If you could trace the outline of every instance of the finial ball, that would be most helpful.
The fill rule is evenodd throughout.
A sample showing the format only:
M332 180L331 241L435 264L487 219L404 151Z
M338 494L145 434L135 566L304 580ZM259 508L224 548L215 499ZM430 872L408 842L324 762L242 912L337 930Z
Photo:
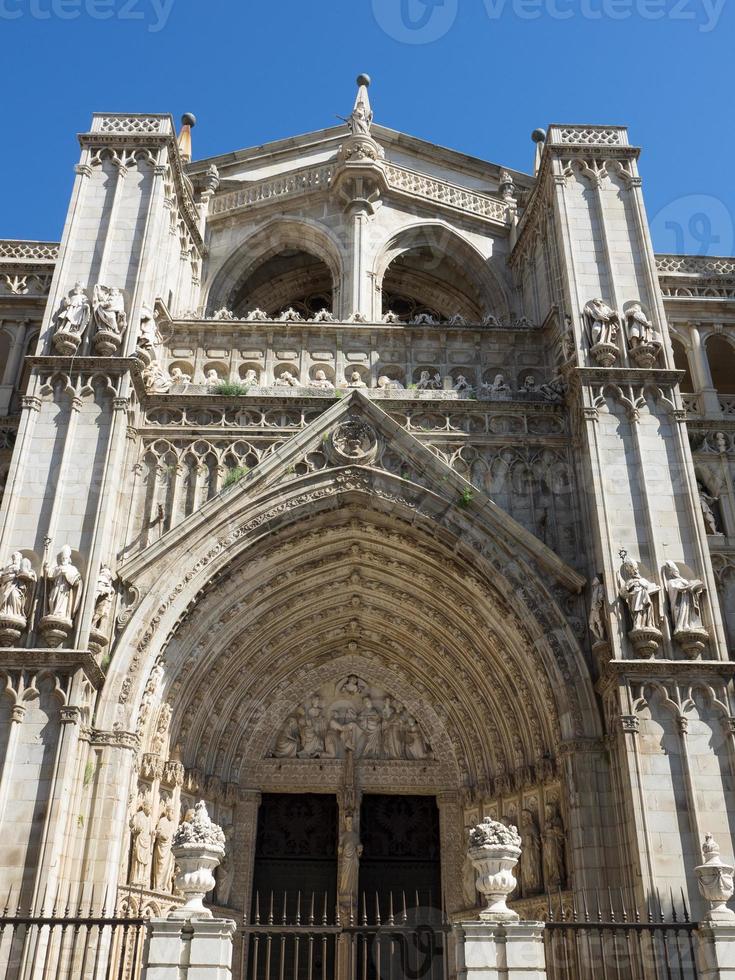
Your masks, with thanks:
M546 130L538 128L533 131L531 135L531 139L536 143L545 142L546 140Z
M182 115L181 120L182 125L187 125L193 128L196 124L196 116L192 113L187 112Z
M371 82L370 76L366 74L362 73L357 77L356 81L358 86L369 86Z

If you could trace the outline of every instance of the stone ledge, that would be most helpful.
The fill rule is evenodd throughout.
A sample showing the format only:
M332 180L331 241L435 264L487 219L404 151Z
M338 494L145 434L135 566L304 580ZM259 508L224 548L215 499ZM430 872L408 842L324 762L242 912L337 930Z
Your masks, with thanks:
M95 689L99 690L104 685L105 675L92 651L54 648L28 648L0 647L0 668L10 668L31 670L56 669L71 671L82 668Z

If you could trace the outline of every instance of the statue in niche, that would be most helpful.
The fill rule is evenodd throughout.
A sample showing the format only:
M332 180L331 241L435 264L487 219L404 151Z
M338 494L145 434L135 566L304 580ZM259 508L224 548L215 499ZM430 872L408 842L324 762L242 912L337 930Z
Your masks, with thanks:
M662 344L662 339L660 334L646 315L639 302L633 302L626 311L627 329L627 336L632 351L640 346L652 346L660 348Z
M689 580L683 577L674 561L668 559L663 566L663 571L666 591L668 595L671 620L675 634L681 632L699 631L704 629L701 617L701 597L705 590L704 584L699 579Z
M62 302L61 308L56 315L56 326L54 338L54 344L61 353L74 353L78 346L91 318L91 307L83 286L78 281L68 295Z
M222 828L225 836L225 852L224 856L221 860L216 872L216 894L217 904L224 907L228 907L232 888L234 873L231 844L234 832L234 828L232 824L228 824Z
M602 643L607 642L606 599L604 586L600 576L595 576L591 585L590 602L590 610L588 624L594 643Z
M538 391L544 399L552 403L562 403L566 390L566 383L561 375L557 375L556 377L545 383L539 386Z
M453 390L459 394L469 396L474 392L474 388L463 374L458 374L453 386Z
M258 373L255 369L251 368L247 370L245 375L242 380L243 385L256 387L259 386L260 381Z
M282 372L279 376L275 378L274 383L275 386L288 387L297 387L299 383L298 379L289 371L287 370Z
M143 370L142 375L143 381L147 392L164 393L170 389L173 382L172 378L167 374L163 370L157 362L154 362Z
M322 700L318 697L314 697L309 705L301 708L297 716L300 739L302 747L298 754L302 758L318 757L325 751L324 738L326 734Z
M94 602L91 625L91 629L102 632L105 628L112 604L112 599L115 594L114 579L113 573L107 564L103 564L100 569L95 587Z
M523 898L536 894L543 890L542 869L542 852L541 837L535 815L530 809L522 809L520 819L520 831L523 843L521 861L521 883Z
M702 483L698 482L697 486L700 506L704 521L707 534L712 535L721 534L712 505L718 501L718 497L712 496L708 493Z
M351 372L349 380L346 382L348 387L357 388L363 388L367 387L366 383L362 379L360 372L356 370Z
M47 608L47 616L62 620L71 624L77 611L81 597L82 583L82 578L81 574L72 562L71 547L64 545L58 557L57 563L52 570L46 569L46 577L50 584L48 593Z
M173 856L171 852L172 841L177 825L174 818L174 809L170 798L165 803L155 829L152 856L152 886L156 891L165 892L171 891L174 868Z
M362 695L367 689L366 683L355 674L351 674L344 680L337 684L336 690L340 691L349 696Z
M482 387L491 393L489 394L502 395L508 395L512 391L506 382L503 374L498 372L490 384L484 383Z
M419 379L416 384L416 388L419 390L437 390L442 388L442 382L440 373L436 371L433 375L427 370L421 370Z
M584 312L589 322L590 338L591 346L595 347L601 344L616 346L620 320L618 312L609 306L601 299L597 298L589 301L584 308Z
M0 570L0 616L8 617L22 621L24 626L30 612L36 581L36 575L31 566L30 559L24 558L20 552L14 552L11 557L10 563Z
M566 879L565 868L565 837L564 828L557 801L548 801L545 807L545 823L543 835L543 859L544 881L547 890L563 887Z
M381 375L378 379L378 388L381 390L404 390L404 385L399 380L391 378L386 375Z
M385 755L389 758L399 759L404 757L405 753L406 739L405 724L402 707L394 703L390 695L385 695L381 712L382 718L382 730Z
M182 371L182 369L177 366L175 366L170 369L170 378L173 385L179 384L183 385L187 385L191 383L191 377Z
M621 552L623 559L621 570L618 574L619 584L619 594L626 604L631 616L633 630L658 629L658 610L654 599L660 592L660 587L642 577L639 568L638 563Z
M212 387L220 383L221 379L216 369L212 368L207 370L205 377L205 382L208 386Z
M157 327L153 311L148 306L143 305L141 309L139 331L137 341L137 346L146 350L153 350L161 340Z
M98 284L94 286L92 305L93 317L98 331L102 331L112 333L120 337L127 325L123 295L118 288Z
M360 753L363 757L377 759L382 757L382 724L381 715L375 707L370 696L365 695L362 701L363 707L358 716L358 724L361 730Z
M334 390L334 384L328 379L324 370L319 369L315 373L314 379L311 382L311 387L313 387L325 390Z
M130 821L131 841L130 882L148 888L150 883L150 865L152 844L151 805L149 799L145 798L139 801L136 811Z
M405 758L413 760L419 760L426 759L429 755L429 750L419 726L415 718L405 711L402 716L405 726Z
M363 849L358 835L353 826L354 822L353 813L347 812L344 819L344 828L340 836L338 848L338 854L340 867L339 884L339 897L342 902L352 904L357 896L359 872L359 864Z
M523 382L523 391L528 394L535 394L537 390L537 385L535 377L532 375L527 375Z

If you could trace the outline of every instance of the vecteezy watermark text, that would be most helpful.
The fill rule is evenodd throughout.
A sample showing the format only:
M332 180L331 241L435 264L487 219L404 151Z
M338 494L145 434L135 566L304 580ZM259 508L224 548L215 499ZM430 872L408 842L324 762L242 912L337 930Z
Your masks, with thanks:
M605 20L622 21L636 18L645 21L671 21L691 24L704 34L715 29L725 8L726 0L482 0L488 19L494 21L514 17L528 22L545 18L562 21L574 18L595 21ZM372 0L372 9L377 22L384 32L396 40L409 44L426 44L445 36L454 24L458 11L459 0Z
M0 0L0 20L16 20L26 17L42 21L56 19L71 21L84 17L95 20L111 20L139 22L145 24L147 30L152 33L157 33L166 26L175 0Z

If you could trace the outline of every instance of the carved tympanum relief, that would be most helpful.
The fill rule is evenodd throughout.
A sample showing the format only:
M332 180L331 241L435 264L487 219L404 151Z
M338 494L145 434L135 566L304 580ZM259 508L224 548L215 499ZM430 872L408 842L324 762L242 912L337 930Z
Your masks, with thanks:
M432 757L432 752L415 717L389 694L368 684L355 675L350 675L341 681L324 685L287 718L274 743L271 754L277 758L344 758L349 749L358 759L424 760Z

